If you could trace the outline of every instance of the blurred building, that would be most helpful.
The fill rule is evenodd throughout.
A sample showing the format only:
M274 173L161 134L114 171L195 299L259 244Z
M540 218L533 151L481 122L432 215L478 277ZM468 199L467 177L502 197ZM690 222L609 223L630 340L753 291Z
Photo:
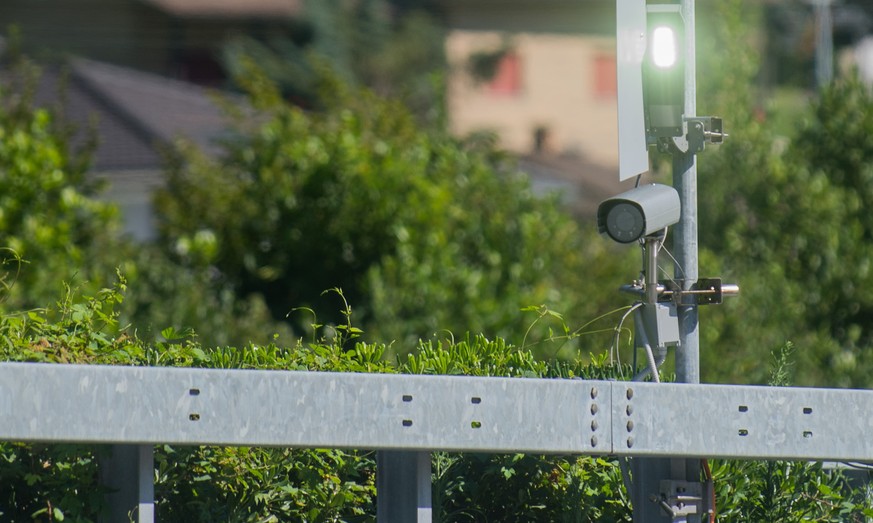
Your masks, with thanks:
M522 166L543 186L570 192L578 211L589 215L601 199L621 190L617 175L618 147L615 44L615 0L444 0L443 4L449 28L446 45L450 74L447 102L452 129L460 135L489 130L497 134L502 147L522 155Z
M37 104L54 106L63 95L63 118L77 126L73 147L84 144L92 128L96 133L97 143L91 159L91 178L109 183L103 197L118 204L122 212L125 232L139 241L152 240L157 232L151 197L163 183L164 149L180 138L188 140L207 152L217 152L216 141L227 127L227 121L212 92L200 86L126 68L85 59L72 59L64 68L53 67L45 69L36 94Z
M854 67L857 67L860 78L869 85L873 86L873 36L868 36L862 40L855 46L853 56Z
M47 65L36 100L43 104L55 104L62 94L65 99L65 118L79 127L82 140L90 124L94 124L98 144L93 159L91 176L108 182L104 197L120 206L126 232L138 240L148 241L156 235L152 196L163 183L163 149L181 136L210 151L216 138L227 128L222 112L205 86L222 86L226 79L220 63L220 47L233 36L244 35L264 39L298 30L294 23L302 13L302 0L3 0L0 9L0 35L13 26L21 32L23 50Z
M147 239L154 231L148 216L151 193L161 183L159 146L179 134L198 140L221 129L204 91L165 79L172 78L207 86L222 86L226 78L220 64L221 45L237 34L264 40L303 33L304 0L2 0L0 31L14 24L21 29L25 51L40 58L88 57L72 61L72 99L83 102L70 110L86 123L85 107L98 117L101 143L94 170L110 181L110 196L121 205L131 233ZM440 0L449 28L446 47L450 68L447 103L452 129L459 134L493 130L504 148L521 155L521 165L542 192L557 190L576 213L589 217L600 200L623 189L618 183L614 30L616 0Z
M4 32L11 26L16 26L22 32L24 49L40 58L71 55L84 57L208 85L216 85L224 79L220 61L220 46L233 36L246 35L264 39L294 31L293 21L301 15L303 0L3 0L0 9L0 32Z

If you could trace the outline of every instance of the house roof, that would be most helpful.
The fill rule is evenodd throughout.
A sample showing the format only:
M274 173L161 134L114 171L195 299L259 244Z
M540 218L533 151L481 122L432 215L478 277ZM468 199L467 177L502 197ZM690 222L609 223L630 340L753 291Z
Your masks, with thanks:
M303 9L303 0L141 0L144 2L172 15L185 18L198 17L221 18L292 18L300 15Z
M163 160L160 149L180 137L187 138L209 153L217 153L216 139L224 135L228 126L227 118L210 90L191 84L100 62L83 59L75 59L70 62L68 80L64 81L60 72L52 69L46 71L37 94L37 102L45 106L58 101L58 86L66 84L64 110L66 119L83 130L94 121L98 138L98 145L92 159L92 169L95 174L112 173L112 179L134 176L141 180L162 169ZM629 188L618 182L617 170L592 163L581 157L550 154L531 154L519 158L519 167L530 175L536 189L541 192L559 191L571 209L579 218L593 216L600 201ZM85 133L80 132L76 139L80 144L84 141Z
M530 177L534 190L542 194L551 193L558 193L562 202L567 205L570 211L580 219L588 219L594 217L600 203L605 199L632 188L634 184L633 180L620 182L617 168L606 167L592 162L580 156L543 153L536 153L519 157L519 168Z
M37 102L46 105L55 103L59 97L58 86L66 83L63 108L66 119L81 129L75 139L80 144L84 142L85 130L92 121L96 126L98 144L92 160L92 170L97 171L159 169L163 163L160 148L180 137L187 138L208 152L216 152L215 139L221 136L227 127L227 121L222 110L207 89L187 83L104 63L75 58L70 63L69 79L64 83L61 73L56 70L46 70L37 95Z

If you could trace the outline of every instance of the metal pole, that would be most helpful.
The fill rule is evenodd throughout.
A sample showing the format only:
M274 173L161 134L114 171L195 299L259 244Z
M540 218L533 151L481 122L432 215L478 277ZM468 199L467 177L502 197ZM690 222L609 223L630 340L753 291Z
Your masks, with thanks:
M833 24L831 8L833 0L812 0L815 9L816 31L815 69L817 84L819 88L826 86L833 80Z
M677 150L673 153L672 164L674 185L680 197L682 216L673 231L673 245L676 262L674 272L676 280L682 282L683 290L690 290L698 278L698 231L696 155L691 151L683 152ZM662 492L662 482L671 480L695 482L699 481L700 459L638 458L631 462L633 489L631 500L633 507L633 522L638 523L655 523L680 521L662 510L658 497ZM676 365L677 381L683 383L699 383L699 346L698 309L696 304L678 307L680 342L676 349ZM686 117L696 117L695 0L679 0L685 24L685 104L684 113ZM698 514L682 517L681 521L700 523L702 517Z
M690 151L685 153L676 151L673 156L673 170L674 186L679 193L682 210L682 216L674 231L673 241L676 264L674 273L677 280L683 282L683 290L690 290L698 278L698 221L697 198L697 172L696 155ZM694 305L679 307L678 313L680 332L680 343L676 350L676 365L677 381L684 383L700 383L699 352L698 306ZM696 63L695 40L695 0L681 0L683 16L685 20L685 51L686 55L685 84L685 117L696 117Z
M645 241L645 298L646 303L655 305L658 301L658 251L662 240L658 238L647 237Z
M683 290L690 290L699 278L698 239L697 164L696 152L690 149L686 152L675 152L673 159L673 170L674 186L679 194L683 213L674 233L674 247L677 263L674 272L675 277L682 282ZM677 383L700 384L699 326L698 306L695 298L691 305L678 307L680 341L676 351L676 363ZM685 117L696 117L696 23L695 0L681 0L682 11L685 22ZM695 482L700 481L701 460L693 458L671 460L671 479ZM701 523L702 513L687 516L688 523Z
M153 447L149 445L118 444L110 446L108 456L100 460L100 475L101 485L109 490L106 495L107 506L106 513L99 518L100 522L112 523L131 520L137 523L153 523L155 519L154 494L154 466Z
M432 523L431 465L431 454L426 451L410 451L382 450L377 453L377 523Z

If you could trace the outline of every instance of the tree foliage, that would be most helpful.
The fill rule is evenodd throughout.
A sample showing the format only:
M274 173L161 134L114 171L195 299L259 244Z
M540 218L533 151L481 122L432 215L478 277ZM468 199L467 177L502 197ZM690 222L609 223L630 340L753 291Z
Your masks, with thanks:
M867 284L871 254L868 243L872 224L863 211L873 149L869 140L871 92L855 78L840 79L811 101L809 111L793 118L799 123L791 136L777 136L769 126L768 108L760 103L754 88L758 65L748 18L756 10L745 0L733 0L709 6L719 22L707 34L714 38L701 55L705 56L701 103L704 114L723 114L730 136L726 143L700 158L699 202L702 258L708 266L704 270L739 281L743 295L718 310L702 312L704 374L709 381L765 382L760 361L789 339L798 347L796 380L804 385L869 387L870 356L871 298Z
M321 107L319 62L327 63L343 81L351 85L368 87L383 97L401 100L422 121L440 125L443 117L443 80L446 63L444 53L444 30L434 15L417 1L367 0L352 2L340 0L310 0L305 3L304 17L289 28L289 36L273 38L265 42L243 37L234 39L223 47L224 64L233 76L247 75L248 63L253 58L269 78L277 84L284 95L303 105Z
M123 239L116 207L100 198L100 186L87 174L92 144L88 130L74 127L78 122L65 121L62 106L35 107L34 96L42 74L40 68L23 56L12 61L0 82L0 245L5 277L0 280L4 290L3 302L8 310L21 310L50 303L65 292L65 285L90 293L111 284L120 269L133 284L125 305L124 318L145 334L157 337L160 330L171 324L180 330L196 328L205 342L216 344L242 344L251 340L270 341L272 334L280 334L289 342L290 332L272 321L263 304L258 298L239 299L206 268L192 269L175 263L152 246L136 245ZM59 87L58 99L62 105L66 93Z
M409 350L416 341L442 329L482 331L521 338L525 328L516 319L522 307L545 303L556 310L574 310L581 305L587 277L614 270L615 264L601 263L607 253L604 242L585 242L574 221L552 200L534 197L526 180L513 171L512 163L489 144L466 144L441 133L421 129L403 105L329 81L322 89L332 109L311 114L284 102L254 71L247 78L259 114L257 126L241 124L221 159L208 158L194 150L184 150L168 174L168 187L159 200L163 238L167 247L192 263L212 264L241 295L262 294L278 319L296 307L311 307L321 319L336 323L335 306L321 296L324 290L339 286L362 312L367 333L398 341Z
M5 283L12 289L5 298L12 307L26 307L44 303L62 291L62 282L77 278L84 281L93 275L88 264L106 245L117 222L114 208L93 198L94 188L86 181L87 149L78 154L71 146L71 134L63 121L58 119L50 109L34 109L32 98L40 71L34 64L23 59L13 67L9 76L0 85L0 245L4 246L2 257L9 275Z

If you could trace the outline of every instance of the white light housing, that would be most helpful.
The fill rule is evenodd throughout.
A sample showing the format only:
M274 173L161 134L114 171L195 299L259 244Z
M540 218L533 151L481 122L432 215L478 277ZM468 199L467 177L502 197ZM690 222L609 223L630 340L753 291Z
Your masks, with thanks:
M677 61L677 40L675 30L668 26L658 26L653 29L651 41L651 50L652 62L656 67L663 68L668 68L674 66Z

